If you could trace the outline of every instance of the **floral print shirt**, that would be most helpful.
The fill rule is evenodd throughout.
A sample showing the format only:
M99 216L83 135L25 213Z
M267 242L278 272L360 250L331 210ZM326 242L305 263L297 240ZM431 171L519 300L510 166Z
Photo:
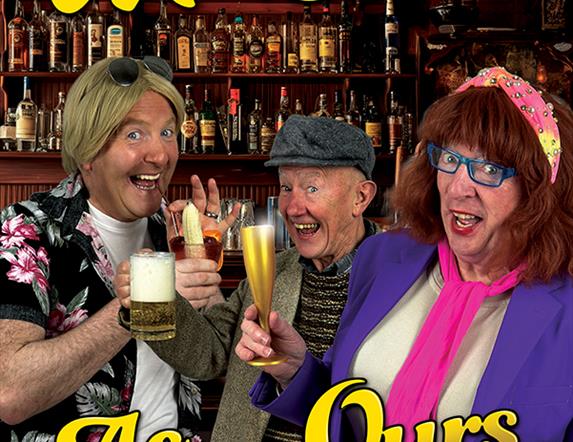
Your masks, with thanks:
M22 320L44 327L47 339L53 338L76 327L108 303L114 295L112 287L113 270L102 241L92 223L87 202L88 194L80 174L69 176L51 191L32 195L30 199L5 208L0 214L0 319ZM0 421L0 441L21 442L53 442L58 432L68 423L78 418L88 416L116 416L128 413L132 396L136 370L136 342L132 340L74 394L45 412L40 413L17 425L10 426ZM181 376L178 390L180 432L194 442L201 440L193 432L200 417L200 388L191 380ZM159 212L149 218L148 229L156 250L166 250L165 223ZM98 442L103 436L103 429L92 428L79 437L78 441Z

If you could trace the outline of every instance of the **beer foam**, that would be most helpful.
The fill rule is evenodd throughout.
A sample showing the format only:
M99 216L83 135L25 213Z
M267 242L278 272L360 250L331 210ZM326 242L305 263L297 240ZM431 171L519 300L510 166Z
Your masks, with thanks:
M173 254L164 252L158 252L154 253L133 254L130 259L130 278L131 298L133 301L146 302L166 302L175 300L175 271Z

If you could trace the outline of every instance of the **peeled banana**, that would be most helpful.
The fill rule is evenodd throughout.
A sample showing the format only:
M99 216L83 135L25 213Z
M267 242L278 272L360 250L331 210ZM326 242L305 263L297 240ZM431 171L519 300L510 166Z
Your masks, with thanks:
M192 202L189 201L183 212L183 230L185 241L185 252L187 258L206 258L205 248L203 241L203 236L199 212Z

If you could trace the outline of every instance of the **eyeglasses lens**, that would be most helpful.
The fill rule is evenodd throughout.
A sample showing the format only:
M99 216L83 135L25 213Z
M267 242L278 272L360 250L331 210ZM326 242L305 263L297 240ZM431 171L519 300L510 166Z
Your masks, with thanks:
M122 86L129 86L134 83L137 78L139 73L139 69L136 61L126 57L113 60L108 66L108 72L111 78L118 84Z

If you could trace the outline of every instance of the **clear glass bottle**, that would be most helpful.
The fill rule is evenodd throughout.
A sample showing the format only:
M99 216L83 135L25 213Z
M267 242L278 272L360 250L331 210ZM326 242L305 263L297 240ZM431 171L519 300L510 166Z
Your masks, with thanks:
M193 97L193 92L191 83L185 86L185 119L181 126L180 137L180 153L197 153L198 137L198 128L197 123L199 116Z
M232 47L231 52L232 53L231 60L231 72L238 73L243 73L247 72L247 52L245 28L242 15L238 14L234 19L234 23L231 40Z
M348 73L352 72L352 23L348 11L347 0L341 0L341 14L338 26L338 58L339 72L344 73Z
M66 96L64 92L60 91L58 94L58 102L57 106L53 110L52 130L48 137L49 143L48 150L53 151L61 151L62 147L63 125L63 119L65 103L65 98Z
M194 71L197 73L206 73L211 71L209 60L211 45L210 40L205 25L205 16L199 15L196 20L195 31L193 35L193 49Z
M93 65L98 61L104 58L106 53L105 50L104 34L105 30L105 17L100 11L99 0L93 0L90 11L87 16L87 25L88 39L87 50L88 67Z
M224 8L220 8L218 11L218 15L215 24L215 28L211 34L212 58L212 73L224 73L228 72L229 68L230 40L226 12Z
M304 112L303 104L301 100L302 99L297 98L295 101L295 105L294 114L299 115L305 115Z
M289 105L289 100L287 90L285 86L281 87L280 99L280 103L279 108L275 115L275 130L278 134L278 132L286 122L289 117L291 113Z
M180 71L190 71L192 68L192 39L193 37L187 26L188 22L186 16L180 13L178 23L178 28L175 34L175 70Z
M286 15L286 20L281 25L281 29L283 37L282 45L283 71L285 73L299 73L298 40L298 28L293 20L292 14L289 10Z
M322 19L318 27L318 34L319 46L318 55L319 70L320 72L337 73L337 29L332 20L330 13L329 4L326 0L323 5L323 14Z
M72 55L71 70L74 72L80 72L84 70L86 66L86 49L85 47L86 35L85 18L78 12L73 18L71 22L72 46Z
M49 49L49 58L48 65L50 71L55 72L67 71L69 67L70 48L69 41L69 22L66 16L56 9L49 16L49 32L50 36Z
M33 17L29 24L28 37L29 37L28 48L29 59L28 68L31 71L47 71L47 55L48 51L47 47L48 39L48 30L42 18L40 4L39 0L34 0L33 9Z
M399 32L399 23L394 11L394 0L387 0L386 4L385 23L385 69L386 73L395 74L399 74L401 70L399 52L400 43Z
M358 108L357 103L356 94L354 90L350 90L350 101L347 112L346 111L345 118L346 122L357 127L361 127L361 114Z
M333 116L335 120L344 122L345 118L343 104L341 97L341 93L339 90L335 90L334 93Z
M204 153L214 153L215 146L217 119L217 115L210 98L210 93L208 89L205 88L203 105L199 114L200 143L201 151Z
M282 70L282 39L276 27L276 23L273 21L269 21L267 28L267 35L265 41L265 73L280 73Z
M16 142L18 151L31 151L35 149L36 130L37 108L31 97L31 90L29 86L29 77L23 77L24 89L23 98L19 103L16 110Z
M299 26L299 46L300 68L300 72L318 72L317 59L317 27L311 16L311 9L309 5L305 5L303 19Z
M317 105L315 111L312 115L314 117L323 117L330 118L331 116L329 112L328 111L328 105L327 94L325 93L321 93L318 98Z
M106 36L107 38L106 44L107 50L107 57L123 57L125 54L125 30L121 20L120 10L114 8L111 24L107 28Z
M259 99L255 99L254 103L254 108L252 112L248 116L248 126L247 143L247 147L248 153L252 154L260 152L260 133L262 124L262 120L261 103Z
M8 70L11 72L24 71L28 70L28 63L29 59L28 50L28 24L24 17L24 11L23 6L20 0L16 0L14 17L12 19L8 24Z
M160 7L160 13L158 18L154 25L155 48L156 52L155 55L164 59L173 67L172 42L173 39L172 30L167 14L167 9L164 0L161 0Z
M251 25L246 39L248 50L248 63L247 71L250 73L258 73L262 71L263 58L264 52L264 37L262 28L258 23L258 19L257 15L253 15Z
M271 117L267 117L261 127L260 138L261 154L268 154L272 147L276 134L274 127L273 120Z

